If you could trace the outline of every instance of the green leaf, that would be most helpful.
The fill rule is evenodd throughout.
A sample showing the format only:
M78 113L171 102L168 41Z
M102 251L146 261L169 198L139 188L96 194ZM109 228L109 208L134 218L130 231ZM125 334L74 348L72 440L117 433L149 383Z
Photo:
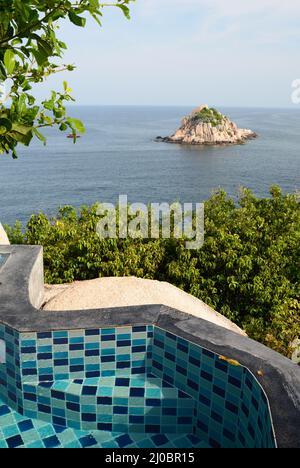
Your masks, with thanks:
M33 128L33 130L32 128L33 132L39 140L43 142L44 145L46 145L46 139L44 135L40 132L36 129L38 128Z
M0 118L0 126L4 128L5 128L5 132L1 132L4 133L9 132L12 128L12 123L9 119L5 118Z
M84 27L86 24L86 19L81 17L77 15L73 12L69 12L68 15L71 22L77 26L82 27Z
M12 130L9 134L17 141L27 146L29 145L32 139L33 135L33 128L22 124L15 123L14 122L12 126Z
M43 64L47 61L48 57L44 52L42 49L36 50L38 49L31 49L32 54L34 57L38 65L39 66L43 66Z
M4 55L4 64L6 68L8 76L9 74L10 76L13 72L15 68L16 63L15 59L15 55L12 49L7 49Z
M69 121L70 125L76 129L77 131L81 133L85 133L86 130L83 124L80 120L74 118L70 118Z
M22 94L19 98L17 105L17 109L19 114L23 114L25 112L26 108L26 95L24 94Z

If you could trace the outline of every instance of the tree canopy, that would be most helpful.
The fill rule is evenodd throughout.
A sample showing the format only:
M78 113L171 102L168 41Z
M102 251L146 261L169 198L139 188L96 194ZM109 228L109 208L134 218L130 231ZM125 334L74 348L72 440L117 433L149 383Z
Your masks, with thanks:
M38 138L45 144L46 140L41 131L42 128L56 126L62 131L72 131L74 143L78 132L84 132L84 125L78 120L68 116L66 110L66 104L74 99L71 95L71 90L65 81L61 91L52 91L51 96L38 105L33 94L33 86L46 80L51 75L66 70L73 71L75 66L61 63L67 45L59 39L59 22L64 19L69 21L78 27L85 27L88 14L100 25L104 7L118 7L126 17L130 17L129 5L133 0L115 0L109 3L102 3L98 0L0 0L0 84L5 85L0 96L0 154L7 153L17 158L17 144L29 145L34 136Z
M11 242L18 244L38 244L44 246L45 282L56 284L107 276L133 276L169 282L202 300L242 327L253 338L290 357L293 352L293 343L300 335L300 207L298 194L284 195L278 187L272 187L271 198L257 198L248 189L241 192L238 205L222 191L215 193L205 204L205 241L202 249L186 250L184 239L99 239L96 233L97 215L97 206L89 208L83 207L79 213L71 207L61 208L57 217L51 218L42 213L31 217L24 232L18 222L14 228L6 228Z

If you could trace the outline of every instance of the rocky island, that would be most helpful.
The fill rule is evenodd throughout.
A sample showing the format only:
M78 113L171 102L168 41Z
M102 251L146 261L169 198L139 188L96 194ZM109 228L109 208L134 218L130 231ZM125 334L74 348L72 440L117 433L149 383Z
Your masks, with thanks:
M209 108L206 104L196 109L189 115L183 119L180 128L172 135L168 137L157 137L155 141L161 141L171 143L177 143L193 145L210 145L233 144L242 144L247 140L257 137L256 133L248 129L239 129L235 123L230 120L230 119L213 108Z

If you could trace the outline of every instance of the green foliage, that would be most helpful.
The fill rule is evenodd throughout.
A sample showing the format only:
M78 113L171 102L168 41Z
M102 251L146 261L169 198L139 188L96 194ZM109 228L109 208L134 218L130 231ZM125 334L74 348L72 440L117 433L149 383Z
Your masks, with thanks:
M214 127L215 127L223 123L224 119L224 116L214 108L203 108L202 110L194 115L193 118L204 123L209 123Z
M217 191L205 204L205 244L200 250L186 250L183 239L161 239L157 240L129 239L114 239L100 240L96 233L97 215L97 206L81 208L79 215L73 207L61 208L57 217L49 219L44 213L32 216L23 234L19 223L13 228L8 228L8 234L12 243L40 244L44 246L45 274L47 283L61 283L107 276L134 276L167 281L201 299L245 329L249 336L288 356L292 353L291 343L300 335L299 261L300 257L300 207L297 195L283 195L278 187L272 187L270 198L258 199L247 189L241 190L238 205L222 191Z
M129 3L135 0L116 0L112 3L102 4L97 0L0 0L0 83L5 84L7 89L0 99L0 154L7 153L17 158L16 149L19 143L28 146L34 136L46 143L45 137L37 129L56 126L62 131L71 130L75 143L77 132L84 133L84 127L82 123L67 116L65 106L69 102L74 100L71 94L71 90L65 82L62 93L53 91L49 99L44 100L41 104L37 104L32 92L34 86L44 81L51 75L66 70L71 71L75 69L74 65L59 65L68 46L58 38L59 22L63 20L68 20L78 27L84 27L86 23L86 14L91 15L100 25L104 6L115 6L122 10L125 16L129 18Z

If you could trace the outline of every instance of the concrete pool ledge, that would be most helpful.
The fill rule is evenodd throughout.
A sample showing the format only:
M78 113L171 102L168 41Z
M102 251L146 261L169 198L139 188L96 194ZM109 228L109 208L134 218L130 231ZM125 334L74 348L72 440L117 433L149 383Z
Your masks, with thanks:
M62 330L77 330L123 326L154 325L168 332L172 333L227 359L233 360L250 370L262 386L269 400L278 447L300 448L300 368L286 358L266 347L248 338L201 319L160 304L82 311L53 312L40 310L42 304L44 288L43 273L43 249L38 246L0 246L0 253L11 255L0 271L0 322L22 333Z

